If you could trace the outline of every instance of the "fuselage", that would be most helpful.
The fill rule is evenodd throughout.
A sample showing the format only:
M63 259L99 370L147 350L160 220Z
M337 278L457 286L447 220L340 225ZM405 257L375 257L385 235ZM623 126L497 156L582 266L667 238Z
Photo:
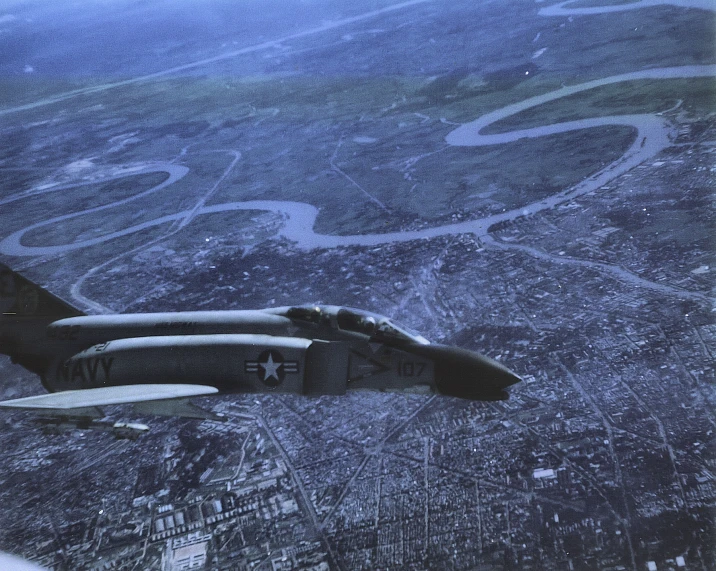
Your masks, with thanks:
M433 392L474 400L506 399L504 388L519 381L519 377L499 363L471 351L429 343L425 338L383 316L363 311L335 306L314 306L227 311L204 311L82 316L74 316L39 324L15 341L14 351L23 357L25 366L36 357L29 368L39 373L46 388L51 392L65 390L148 383L191 383L212 385L223 392L285 392L305 394L343 394L350 389L372 389L392 391Z

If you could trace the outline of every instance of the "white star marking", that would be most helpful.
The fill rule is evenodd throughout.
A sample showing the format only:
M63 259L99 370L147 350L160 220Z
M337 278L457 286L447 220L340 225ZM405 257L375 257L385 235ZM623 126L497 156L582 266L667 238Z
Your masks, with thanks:
M264 368L264 381L265 381L272 377L276 379L277 381L280 380L277 371L284 364L281 362L275 363L272 358L272 354L269 352L269 356L266 362L262 363L258 363Z

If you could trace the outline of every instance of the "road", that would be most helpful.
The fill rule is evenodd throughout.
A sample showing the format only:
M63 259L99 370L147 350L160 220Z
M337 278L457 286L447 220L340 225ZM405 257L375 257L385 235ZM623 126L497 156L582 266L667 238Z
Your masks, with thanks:
M496 122L529 108L583 91L615 83L643 79L691 78L716 76L716 65L649 69L596 80L546 93L489 113L452 131L446 138L448 144L462 146L484 146L510 143L526 137L533 138L582 129L615 125L631 126L638 134L632 146L619 158L603 169L576 185L545 199L515 209L474 220L411 231L341 236L320 234L313 230L320 209L310 204L290 201L247 201L222 203L169 214L96 238L53 246L24 246L21 239L27 233L47 225L54 225L77 217L95 214L156 192L182 177L189 171L186 167L170 163L156 163L138 168L131 173L168 172L171 178L130 198L86 210L54 217L27 226L0 241L0 253L11 256L48 256L61 255L77 249L96 245L152 227L180 220L192 219L199 215L242 210L272 211L286 219L278 235L289 239L304 249L378 245L469 233L483 237L491 225L553 208L580 195L595 191L610 181L654 156L669 146L671 129L664 118L651 114L611 116L578 120L483 136L479 132ZM128 175L125 171L114 176L104 177L103 182ZM35 196L42 191L36 190L23 196ZM50 192L70 185L45 189ZM16 195L11 199L18 200L21 196Z
M657 68L617 75L563 88L518 102L486 114L471 122L461 125L446 136L446 143L456 146L483 146L507 144L523 138L535 138L577 130L616 125L628 126L636 130L634 142L624 154L602 170L573 186L542 200L501 213L473 220L410 231L342 236L321 234L313 229L320 210L312 204L289 201L246 201L207 205L203 199L190 210L172 213L94 238L59 245L31 246L22 244L25 234L44 226L60 224L81 216L103 215L106 211L159 191L185 176L189 168L172 163L156 163L137 165L108 174L102 178L103 182L132 175L164 171L170 175L165 181L135 195L108 204L39 221L15 232L0 241L0 253L18 257L63 255L75 250L93 246L152 227L177 222L183 228L198 216L231 211L254 210L274 212L285 220L276 237L286 237L302 249L372 246L470 233L479 237L487 237L490 226L547 210L587 193L596 191L610 181L658 154L670 145L671 125L662 117L654 114L620 115L583 119L493 134L481 134L487 127L527 109L568 96L606 85L636 80L708 77L716 76L716 65ZM5 198L0 205L45 193L73 188L68 184L35 189ZM620 279L625 278L624 270L604 264L584 262L602 270L606 269ZM658 283L664 293L690 296L687 292ZM629 275L627 279L633 284L642 285L645 280ZM240 154L235 152L229 171L239 159Z
M283 43L336 29L366 20L375 18L381 15L425 3L432 0L407 0L407 1L391 5L351 17L325 22L318 26L307 30L246 47L230 51L214 56L144 75L131 78L125 80L97 85L62 93L29 103L0 109L0 117L18 112L29 110L65 101L79 96L92 94L172 75L214 63L269 49L280 48Z

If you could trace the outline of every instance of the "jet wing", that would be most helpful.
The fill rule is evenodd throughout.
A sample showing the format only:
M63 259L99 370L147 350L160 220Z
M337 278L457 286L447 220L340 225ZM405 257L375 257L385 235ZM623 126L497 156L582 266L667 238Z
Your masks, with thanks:
M202 411L186 402L188 398L215 394L219 392L216 388L208 386L183 384L144 384L140 385L128 385L66 391L16 399L0 402L0 408L15 408L54 415L74 417L93 417L102 416L101 411L98 407L111 405L134 404L144 413L197 418L214 418L219 416L207 411ZM203 413L200 417L198 411Z

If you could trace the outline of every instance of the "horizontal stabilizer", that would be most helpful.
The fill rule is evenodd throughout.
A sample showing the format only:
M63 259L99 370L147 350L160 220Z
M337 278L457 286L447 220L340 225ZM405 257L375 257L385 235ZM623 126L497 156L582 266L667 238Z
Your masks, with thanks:
M76 409L84 409L103 406L137 403L170 399L178 399L216 394L219 390L211 386L181 384L149 384L145 385L128 385L78 390L73 390L22 398L0 402L0 407L42 411L46 411L74 413Z

